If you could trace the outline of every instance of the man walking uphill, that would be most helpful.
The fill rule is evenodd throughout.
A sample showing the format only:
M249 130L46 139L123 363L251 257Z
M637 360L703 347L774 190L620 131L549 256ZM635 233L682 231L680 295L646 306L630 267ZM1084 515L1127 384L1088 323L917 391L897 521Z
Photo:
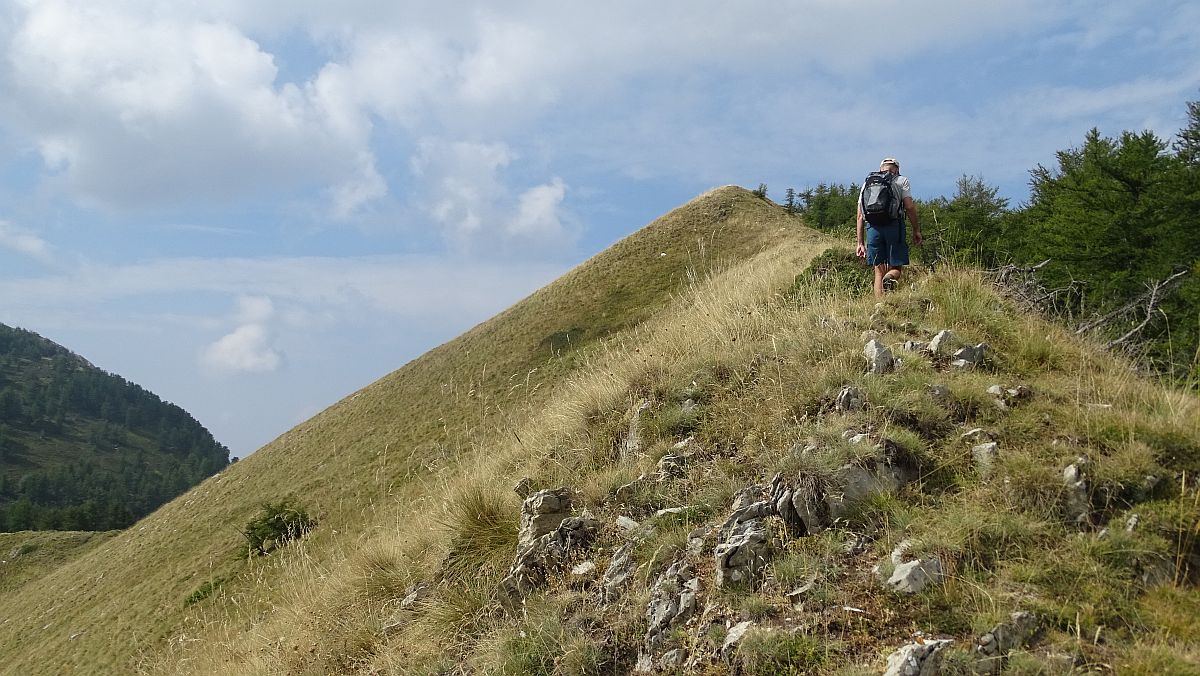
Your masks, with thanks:
M901 175L899 162L893 158L885 158L880 165L880 171L869 174L861 189L857 213L857 237L856 256L865 257L868 264L874 267L874 294L880 298L886 290L893 290L898 283L904 266L909 264L909 251L905 236L906 217L912 228L913 243L920 245L923 241L917 211L912 197L909 179Z

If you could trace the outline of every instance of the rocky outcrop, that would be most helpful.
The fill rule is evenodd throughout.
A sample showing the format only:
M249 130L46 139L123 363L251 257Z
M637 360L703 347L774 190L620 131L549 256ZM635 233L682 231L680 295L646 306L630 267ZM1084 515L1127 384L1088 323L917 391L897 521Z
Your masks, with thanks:
M669 643L671 630L694 615L698 607L700 581L692 565L683 559L676 561L657 578L653 586L646 613L648 628L636 668L640 672L650 672L665 666L662 661L664 649Z
M573 491L566 487L552 490L548 489L536 492L525 499L522 506L518 537L518 549L527 547L540 537L555 530L563 520L570 516Z
M845 386L839 392L834 401L835 410L842 412L855 412L865 410L867 402L866 396L859 388L852 386Z
M895 370L897 363L893 354L889 348L882 344L877 340L872 339L867 342L864 347L864 355L868 361L868 372L879 375L890 373Z
M953 641L946 639L937 639L935 640L923 640L905 645L888 657L887 666L884 676L935 676L940 673L941 651Z
M497 597L503 607L511 612L517 609L529 593L545 584L549 575L564 571L572 555L589 549L598 533L598 522L585 511L581 516L564 518L553 531L544 534L526 545L519 547L509 573L498 585ZM527 504L534 499L536 495L526 500Z
M907 594L919 593L931 585L940 583L945 575L940 559L933 557L929 557L906 561L907 552L913 543L908 539L898 544L891 554L890 559L892 566L891 573L884 578L885 569L882 564L875 567L875 572L879 575L884 587L898 593Z
M737 523L725 540L716 546L714 554L716 563L716 585L722 588L732 584L753 582L768 560L771 552L770 539L763 523L757 519Z
M974 346L966 346L961 348L954 353L951 363L951 367L962 368L974 368L983 366L989 357L990 349L987 343L980 343Z

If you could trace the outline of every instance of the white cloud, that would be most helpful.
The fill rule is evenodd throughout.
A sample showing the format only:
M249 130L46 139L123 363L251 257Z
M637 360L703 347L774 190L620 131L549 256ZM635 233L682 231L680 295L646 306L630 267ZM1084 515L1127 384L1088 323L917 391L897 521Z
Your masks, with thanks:
M508 235L533 242L551 242L559 240L568 235L562 220L561 208L567 189L562 179L556 177L550 183L537 186L526 191L519 198L516 212L505 228Z
M6 221L0 220L0 248L4 248L33 259L44 264L53 264L54 258L51 247L46 241L34 234L14 226Z
M216 370L226 372L244 372L248 373L271 372L277 370L283 363L283 355L271 345L271 340L266 327L259 324L248 324L239 327L207 347L203 352L201 357L203 364Z

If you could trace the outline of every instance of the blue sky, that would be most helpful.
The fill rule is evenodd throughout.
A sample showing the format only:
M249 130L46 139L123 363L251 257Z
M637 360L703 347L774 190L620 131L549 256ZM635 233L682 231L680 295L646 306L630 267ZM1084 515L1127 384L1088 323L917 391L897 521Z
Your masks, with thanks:
M865 17L858 3L824 0L785 2L527 3L248 0L8 0L0 12L0 322L33 330L186 408L237 455L245 455L323 408L497 312L666 211L719 184L768 185L774 197L824 181L856 182L885 155L899 156L919 198L950 195L960 175L980 175L1016 204L1026 198L1028 171L1097 128L1106 135L1147 128L1168 139L1185 124L1185 103L1200 98L1200 4L1187 1L922 0L894 4Z

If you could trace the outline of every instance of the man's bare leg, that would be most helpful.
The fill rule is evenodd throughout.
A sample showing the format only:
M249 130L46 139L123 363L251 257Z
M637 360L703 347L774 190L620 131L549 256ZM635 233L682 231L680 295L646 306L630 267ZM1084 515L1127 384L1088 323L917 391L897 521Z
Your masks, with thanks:
M880 280L880 284L881 288L884 287L885 283L890 282L892 283L886 285L894 289L899 283L903 268L903 266L889 266Z
M884 292L883 281L890 268L889 264L882 263L874 266L874 294L877 298L882 297Z

